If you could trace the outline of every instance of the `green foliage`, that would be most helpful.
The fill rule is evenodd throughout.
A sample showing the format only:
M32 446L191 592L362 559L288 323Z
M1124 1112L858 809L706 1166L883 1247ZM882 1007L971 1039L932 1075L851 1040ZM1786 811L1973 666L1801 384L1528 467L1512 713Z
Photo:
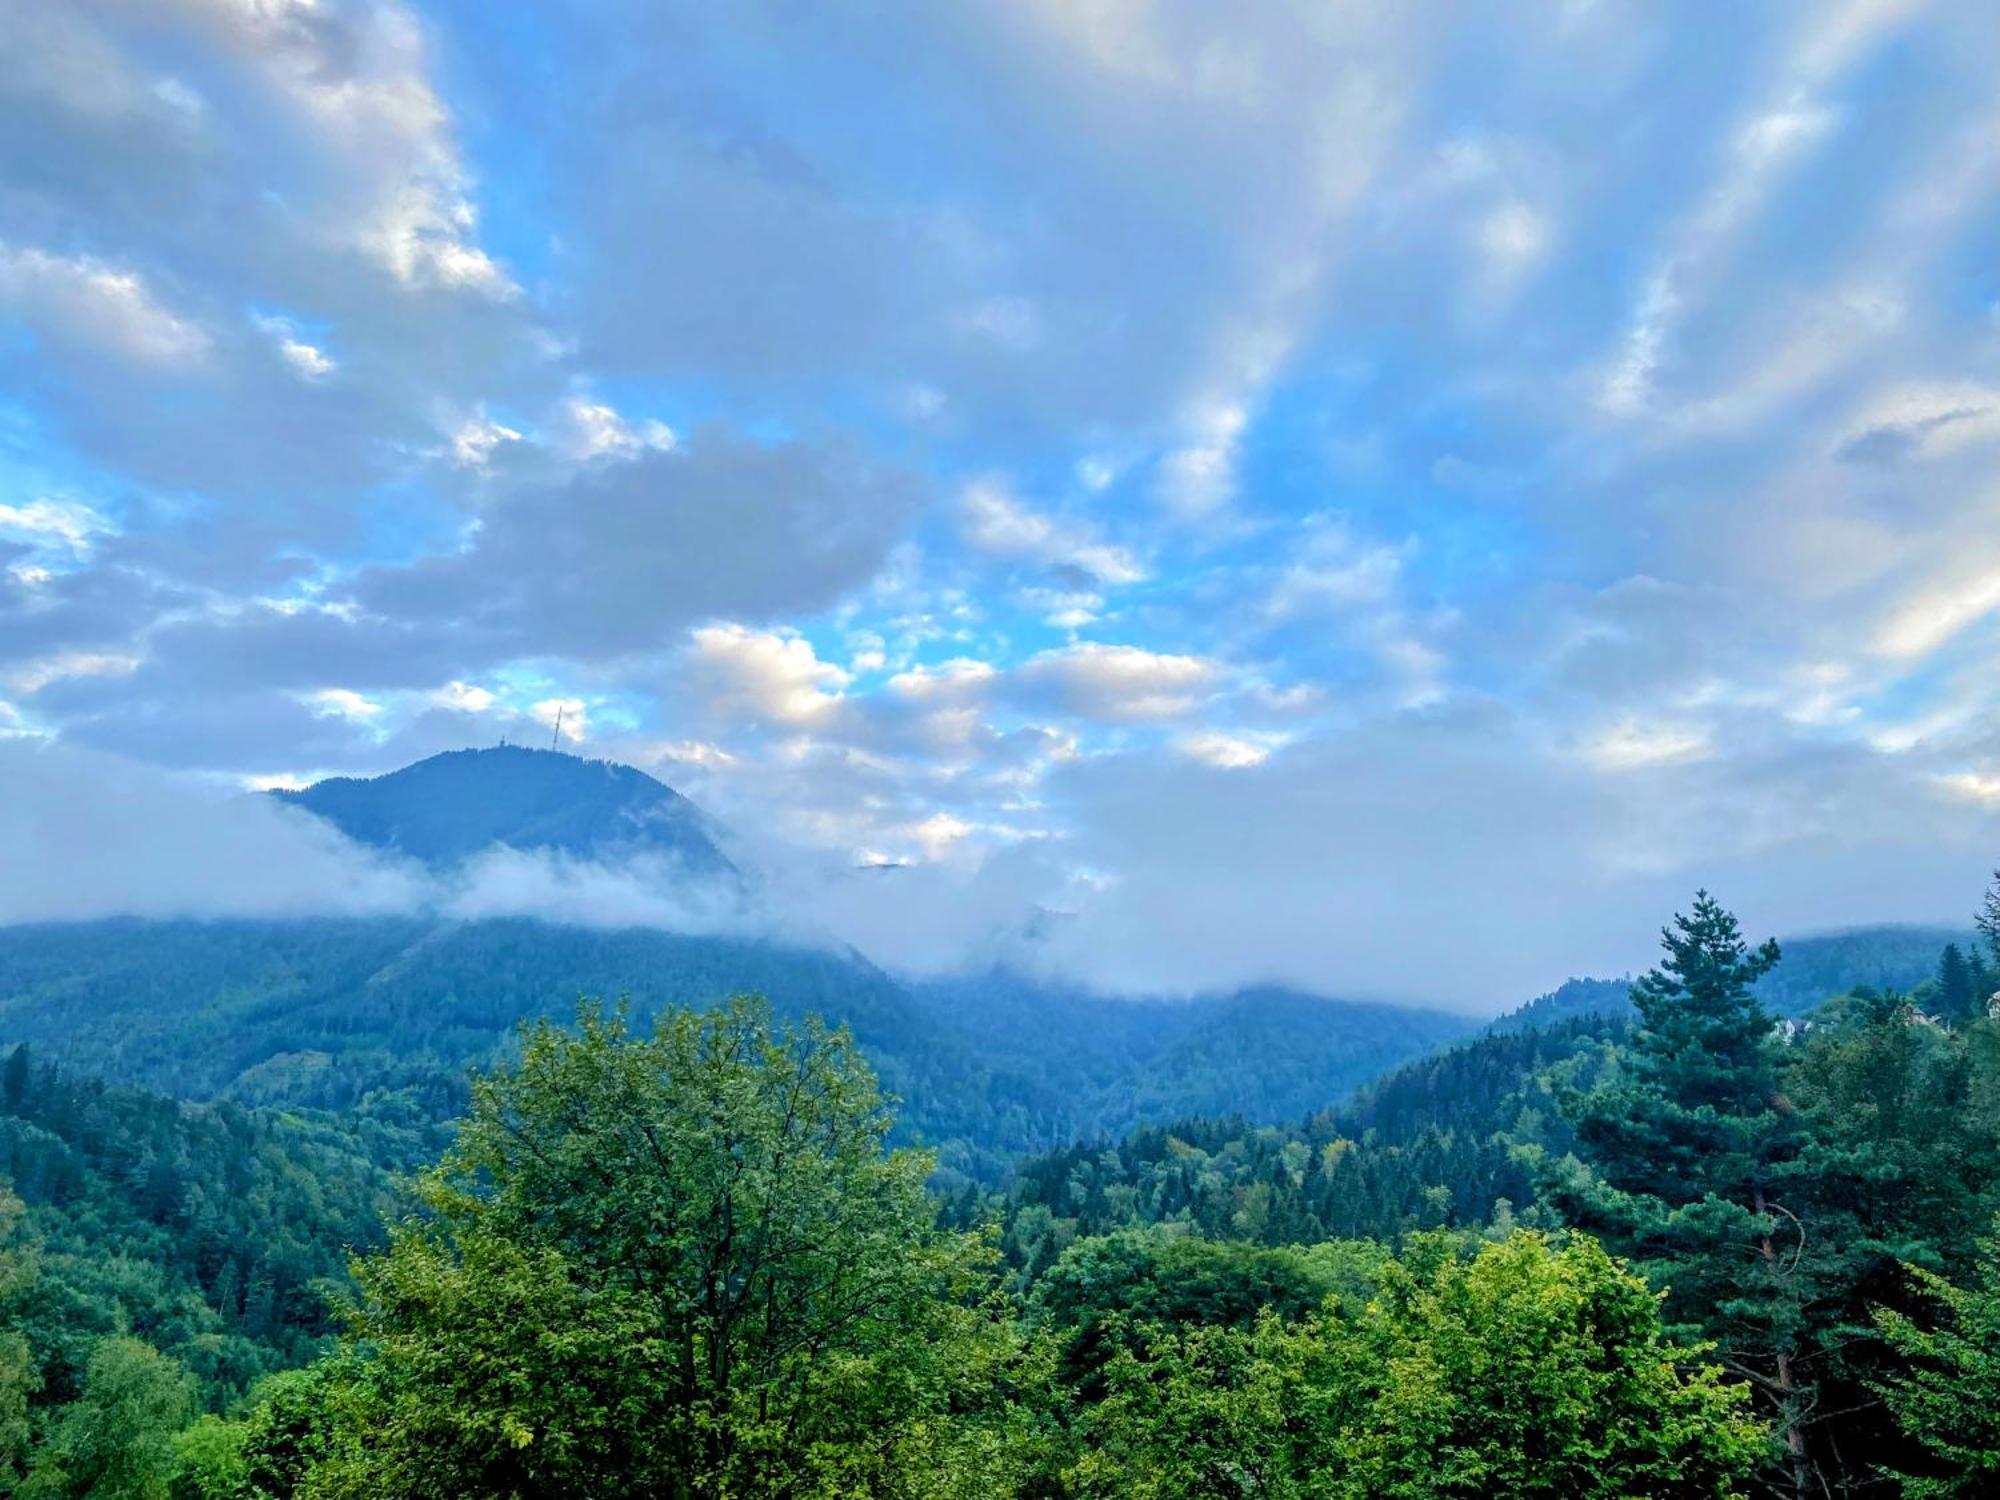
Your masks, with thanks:
M1034 1285L1026 1306L1031 1323L1053 1336L1060 1376L1067 1387L1091 1399L1102 1393L1103 1367L1117 1350L1128 1347L1136 1329L1247 1328L1264 1315L1292 1321L1332 1305L1356 1312L1378 1288L1392 1259L1387 1249L1375 1241L1349 1241L1276 1248L1207 1241L1156 1229L1124 1232L1074 1243Z
M219 1407L271 1371L304 1362L322 1349L333 1332L327 1292L343 1282L349 1253L381 1242L383 1222L400 1204L386 1171L374 1164L367 1132L329 1118L193 1104L71 1078L17 1047L4 1065L14 1106L0 1115L0 1168L26 1203L20 1231L34 1240L34 1276L11 1296L14 1327L34 1348L42 1402L56 1405L75 1396L92 1346L109 1334L134 1333L197 1375L203 1405Z
M171 1446L169 1485L170 1500L248 1500L245 1490L249 1471L244 1455L245 1424L205 1413L194 1424L175 1434Z
M1585 1172L1572 1161L1551 1178L1551 1199L1571 1221L1602 1234L1665 1290L1672 1320L1712 1335L1729 1367L1769 1397L1797 1493L1806 1494L1813 1470L1805 1427L1815 1400L1802 1370L1808 1304L1818 1291L1820 1244L1807 1234L1797 1212L1775 1196L1801 1145L1796 1112L1780 1105L1780 1052L1772 1020L1751 990L1780 957L1775 942L1750 950L1733 917L1703 891L1691 911L1663 930L1664 962L1633 985L1632 1000L1641 1017L1616 1074L1571 1106Z
M883 1151L890 1121L868 1071L844 1033L776 1027L762 1003L740 1000L711 1015L672 1014L646 1039L588 1010L573 1037L542 1026L528 1035L518 1064L481 1081L456 1144L422 1191L434 1218L399 1229L387 1252L356 1267L363 1296L352 1317L361 1364L332 1399L333 1456L313 1469L301 1493L317 1496L657 1494L661 1495L923 1493L931 1475L963 1474L971 1443L959 1417L1010 1350L980 1239L937 1228L924 1155Z
M1155 1328L1110 1364L1108 1396L1084 1418L1089 1444L1071 1474L1080 1495L1346 1497L1356 1500L1441 1500L1445 1497L1679 1497L1732 1495L1763 1454L1763 1431L1744 1411L1742 1393L1662 1335L1655 1294L1585 1238L1559 1248L1524 1230L1463 1260L1438 1243L1417 1246L1407 1264L1388 1266L1382 1290L1351 1320L1332 1310L1290 1324L1268 1312L1249 1327Z
M1624 1025L1606 1018L1584 1018L1550 1029L1495 1033L1406 1065L1342 1104L1291 1130L1201 1119L1139 1131L1114 1146L1073 1147L1021 1163L1003 1201L1007 1257L1029 1278L1040 1274L1077 1238L1150 1225L1175 1225L1204 1237L1281 1245L1333 1238L1394 1240L1414 1230L1508 1220L1537 1196L1539 1160L1568 1151L1572 1135L1558 1105L1562 1093L1596 1077Z
M194 1413L194 1384L186 1373L144 1342L127 1337L101 1339L90 1356L83 1388L77 1400L65 1407L39 1450L27 1479L16 1492L21 1500L169 1500L175 1461L175 1436Z
M1884 1382L1883 1391L1896 1420L1922 1450L1922 1461L1902 1476L1906 1495L1970 1500L2000 1491L2000 1239L1983 1240L1977 1280L1969 1287L1956 1286L1929 1269L1910 1267L1924 1304L1912 1312L1884 1309L1876 1314L1885 1337L1905 1363Z
M1274 1099L1422 1043L1422 1031L1337 1034L1362 1012L1296 996L1120 1008L989 979L907 990L846 959L655 934L564 934L532 924L107 925L0 941L0 1024L53 1038L69 1016L81 1055L202 1091L338 1105L339 1115L173 1100L60 1074L20 1047L0 1061L0 1159L22 1201L0 1196L0 1493L287 1500L396 1495L1197 1496L1718 1495L1734 1492L1768 1447L1744 1403L1761 1402L1782 1445L1763 1478L1778 1488L1861 1498L1905 1473L1915 1493L1980 1494L1993 1483L2000 1264L1969 1282L2000 1193L2000 1026L1983 1015L1984 955L1949 948L1910 1000L1859 985L1786 1029L1765 1013L1780 970L1706 897L1668 933L1666 963L1634 988L1636 1023L1594 1013L1596 988L1565 986L1575 1017L1549 1028L1511 1024L1409 1064L1294 1127L1201 1117L1031 1159L997 1195L907 1149L863 1054L883 1059L922 1131L957 1130L956 1164L987 1171L1009 1141L1046 1140L1178 1101L1256 1102L1261 1061L1301 1036ZM705 1003L736 970L786 980L789 1013L821 1001L858 1018L862 1041L740 1001L706 1016L668 1007L647 1035L588 1011L574 1035L536 1025L511 1049L494 1041L511 1018L573 988L582 974L646 973L648 1017L677 996ZM1843 935L1790 969L1832 989L1843 943L1868 972L1908 968L1910 934ZM382 1223L403 1213L385 1169L427 1158L452 1107L471 1112L383 1251ZM250 977L221 987L174 968L221 954ZM319 1356L343 1287L351 1324L342 1350ZM500 1066L469 1092L453 1070L483 1056ZM1606 1234L1627 1269L1565 1222ZM994 998L954 1021L951 995Z
M1947 944L1941 955L1936 978L1936 997L1939 1014L1948 1021L1963 1022L1984 1014L1988 991L1984 985L1988 977L1976 960L1969 960L1957 944Z
M886 1086L902 1101L897 1140L932 1144L954 1180L997 1182L1019 1154L1178 1115L1240 1109L1261 1121L1291 1120L1469 1028L1462 1017L1271 991L1184 1001L1119 1002L990 976L978 981L902 985L857 955L647 929L575 929L521 919L439 924L408 918L53 924L0 928L0 1036L29 1043L93 1074L190 1098L340 1113L383 1165L409 1170L434 1159L445 1138L439 1127L465 1110L465 1072L506 1060L521 1022L567 1013L579 994L628 995L640 1021L670 1009L711 1007L741 989L768 994L788 1018L818 1013L848 1026Z
M1975 918L1975 925L1985 940L1994 967L2000 970L2000 870L1995 870L1992 881L1983 896L1981 907Z

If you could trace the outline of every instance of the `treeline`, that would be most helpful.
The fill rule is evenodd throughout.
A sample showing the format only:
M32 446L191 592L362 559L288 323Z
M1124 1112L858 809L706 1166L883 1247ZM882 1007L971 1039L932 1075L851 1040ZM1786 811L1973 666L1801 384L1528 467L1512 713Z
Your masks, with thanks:
M580 994L629 995L636 1016L715 1005L735 992L767 993L788 1018L816 1014L848 1025L883 1081L902 1100L897 1141L935 1147L946 1176L993 1185L1021 1154L1194 1111L1236 1109L1287 1120L1468 1029L1463 1018L1275 992L1177 1002L1113 1002L995 975L947 983L902 985L856 954L650 929L582 929L514 918L443 924L393 918L145 922L131 919L0 928L0 1034L76 1071L183 1097L336 1112L404 1132L394 1165L413 1168L435 1158L438 1126L463 1114L467 1072L505 1059L521 1022L566 1014Z
M1192 1120L1139 1130L1120 1142L1078 1145L1023 1162L1003 1195L961 1192L950 1203L956 1221L969 1224L998 1211L1010 1261L1032 1279L1075 1239L1137 1226L1167 1225L1199 1235L1276 1245L1355 1236L1395 1241L1411 1231L1506 1222L1536 1201L1544 1161L1569 1149L1571 1134L1561 1098L1596 1079L1628 1025L1610 1017L1586 1016L1552 1026L1490 1035L1407 1065L1335 1110L1325 1111L1295 1128L1253 1127L1240 1120Z
M1633 1020L1587 1015L1550 1029L1493 1034L1411 1066L1295 1131L1200 1122L1027 1162L1004 1195L936 1191L935 1158L893 1145L894 1115L851 1036L749 1001L663 1015L649 1031L586 1008L571 1031L536 1025L511 1059L473 1084L456 1138L341 1281L313 1224L361 1225L388 1207L373 1168L342 1175L351 1142L329 1123L226 1108L195 1109L72 1082L21 1052L0 1074L23 1210L0 1202L0 1491L30 1497L268 1500L452 1497L1346 1497L1985 1495L2000 1481L2000 1249L1985 1236L2000 1208L2000 1022L1949 983L1963 948L1911 996L1863 988L1783 1025L1756 998L1776 959L1706 895L1663 933L1663 962L1632 988ZM133 1266L191 1310L183 1328L154 1300L106 1292L94 1326L37 1320L54 1287L78 1285L63 1259ZM337 1340L297 1300L330 1288ZM247 1353L226 1367L202 1363L234 1338ZM283 1299L224 1289L280 1284Z
M1788 1494L1986 1493L2000 1481L2000 1443L1955 1450L1959 1433L1996 1432L1968 1396L1949 1418L1916 1419L1912 1381L2000 1392L2000 1305L1975 1292L1991 1269L1983 1238L2000 1210L2000 1025L1989 1012L2000 969L2000 902L1988 897L1984 953L1947 944L1932 976L1903 996L1860 986L1797 1022L1775 1022L1756 997L1776 949L1749 950L1729 915L1705 897L1665 933L1666 963L1633 987L1633 1021L1588 1014L1546 1029L1502 1030L1403 1068L1345 1105L1290 1131L1200 1120L1026 1162L998 1204L1007 1256L1019 1285L1037 1285L1077 1247L1110 1236L1173 1233L1278 1246L1338 1235L1399 1243L1422 1231L1589 1230L1667 1292L1666 1315L1677 1336L1708 1342L1771 1425L1783 1457L1767 1481ZM1955 1303L1958 1323L1989 1332L1969 1346L1924 1341ZM952 1208L962 1223L995 1206L963 1197Z
M341 1348L303 1371L274 1377L231 1415L197 1417L190 1379L140 1339L113 1334L93 1349L78 1396L40 1422L18 1423L19 1496L301 1497L811 1496L1442 1495L1451 1494L1730 1495L1760 1461L1765 1429L1716 1367L1665 1331L1652 1292L1587 1238L1428 1236L1402 1247L1342 1241L1278 1251L1147 1234L1079 1242L1024 1296L1007 1293L990 1232L942 1224L923 1154L885 1149L891 1115L846 1034L778 1024L757 1001L702 1015L674 1014L647 1038L589 1011L573 1033L537 1028L515 1064L478 1083L458 1140L420 1187L424 1209L357 1265Z

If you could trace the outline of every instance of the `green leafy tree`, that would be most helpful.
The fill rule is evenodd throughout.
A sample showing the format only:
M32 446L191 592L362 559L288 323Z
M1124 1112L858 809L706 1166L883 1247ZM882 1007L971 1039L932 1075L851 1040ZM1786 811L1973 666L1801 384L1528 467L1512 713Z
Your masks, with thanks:
M656 1495L660 1496L919 1494L978 1487L997 1447L972 1419L1011 1346L993 1300L992 1253L977 1236L941 1230L925 1186L930 1157L884 1148L890 1115L845 1032L777 1028L763 1002L741 998L716 1013L670 1013L646 1039L586 1008L574 1035L542 1025L526 1034L518 1063L479 1082L455 1147L422 1187L432 1218L400 1228L386 1253L360 1263L352 1335L366 1360L328 1396L334 1452L310 1470L300 1493L328 1497Z
M247 1424L206 1413L172 1438L169 1500L264 1500L245 1491L248 1470L243 1451Z
M1267 1311L1291 1321L1317 1311L1331 1298L1355 1311L1374 1293L1391 1258L1389 1249L1374 1241L1333 1241L1306 1247L1268 1248L1233 1242L1211 1242L1156 1228L1087 1239L1072 1245L1035 1285L1027 1310L1031 1322L1054 1339L1063 1385L1091 1400L1101 1393L1105 1363L1139 1330L1172 1327L1246 1328Z
M12 1191L0 1186L0 1492L9 1491L20 1478L31 1434L30 1401L43 1383L27 1339L17 1326L23 1303L33 1288L37 1268L32 1245L24 1245L24 1205Z
M1292 1324L1269 1312L1248 1329L1212 1327L1177 1333L1163 1328L1111 1364L1109 1396L1083 1420L1092 1442L1070 1477L1081 1493L1163 1499L1257 1495L1275 1500L1433 1500L1526 1497L1714 1497L1734 1495L1764 1453L1764 1430L1745 1410L1743 1392L1663 1334L1658 1295L1585 1236L1557 1248L1539 1233L1520 1230L1464 1259L1441 1236L1420 1240L1405 1263L1390 1267L1383 1290L1352 1320L1333 1309Z
M1883 1384L1883 1392L1897 1421L1927 1458L1920 1471L1902 1475L1906 1494L1971 1500L2000 1492L2000 1238L1985 1240L1976 1284L1961 1288L1925 1267L1909 1268L1928 1305L1912 1312L1885 1309L1876 1314L1880 1327L1905 1364Z
M188 1374L148 1344L123 1335L102 1339L91 1354L81 1395L62 1409L17 1495L28 1500L169 1500L174 1463L174 1438L194 1414L194 1382Z
M1761 1393L1774 1417L1791 1489L1801 1497L1815 1492L1818 1461L1808 1431L1817 1401L1806 1367L1809 1306L1819 1294L1820 1246L1779 1194L1800 1149L1799 1120L1779 1089L1780 1054L1772 1020L1752 988L1780 959L1775 941L1750 949L1735 918L1704 891L1662 934L1665 960L1633 985L1630 996L1640 1018L1616 1074L1569 1104L1584 1170L1572 1158L1552 1172L1548 1195L1572 1222L1598 1233L1668 1293L1669 1317L1714 1339L1725 1366Z
M239 1500L293 1500L314 1467L333 1456L336 1442L336 1402L348 1398L349 1390L367 1375L369 1367L353 1358L339 1356L322 1360L306 1368L274 1375L256 1387L250 1409L241 1424L240 1445L242 1473Z

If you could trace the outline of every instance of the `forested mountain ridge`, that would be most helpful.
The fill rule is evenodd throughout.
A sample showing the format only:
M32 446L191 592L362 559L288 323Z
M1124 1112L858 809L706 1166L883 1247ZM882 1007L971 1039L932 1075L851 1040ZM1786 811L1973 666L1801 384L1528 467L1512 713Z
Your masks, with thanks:
M903 1132L940 1147L946 1169L992 1180L1018 1155L1189 1113L1241 1112L1258 1119L1288 1120L1459 1034L1472 1024L1459 1016L1270 991L1182 1000L1122 1001L1006 980L903 984L857 955L746 938L559 926L518 918L442 923L414 917L283 921L113 921L0 928L0 1041L26 1041L65 1067L186 1097L352 1111L407 1131L450 1118L463 1107L463 1071L502 1057L521 1021L568 1014L579 996L630 997L641 1019L669 1006L707 1006L741 990L768 994L783 1015L815 1013L851 1027L889 1089L904 1100Z
M1940 952L1949 944L1977 954L1980 940L1971 929L1929 925L1881 924L1784 938L1780 961L1753 986L1760 1001L1776 1014L1797 1019L1832 995L1859 986L1906 991L1935 976ZM1490 1028L1497 1031L1551 1023L1583 1015L1604 1015L1630 1019L1635 1013L1629 997L1630 979L1573 978L1554 990L1496 1019Z
M41 1399L60 1403L78 1393L92 1346L109 1335L135 1335L189 1371L217 1403L240 1396L256 1379L312 1358L334 1328L329 1293L345 1282L349 1253L374 1247L409 1204L381 1162L397 1156L433 1157L443 1137L418 1146L383 1139L382 1128L356 1118L185 1102L69 1074L17 1046L0 1066L0 1168L21 1210L0 1235L0 1255L26 1255L34 1274L9 1311L35 1351Z
M441 753L379 777L326 779L302 789L277 789L271 795L325 819L357 843L434 865L454 864L498 845L525 851L549 851L577 858L643 855L670 860L682 874L699 878L735 876L737 869L716 844L716 830L704 813L680 793L633 767L546 750L506 745Z

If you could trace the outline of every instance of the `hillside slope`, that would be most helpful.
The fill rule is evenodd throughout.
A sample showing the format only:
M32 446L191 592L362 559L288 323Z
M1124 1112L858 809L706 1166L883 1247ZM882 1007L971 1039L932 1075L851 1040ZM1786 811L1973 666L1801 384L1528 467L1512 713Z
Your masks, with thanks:
M0 928L0 1044L24 1041L71 1068L188 1097L357 1111L398 1131L419 1131L458 1112L465 1068L497 1057L524 1018L570 1016L579 997L629 998L640 1021L665 1005L706 1006L740 990L766 993L784 1014L816 1013L850 1027L891 1091L904 1098L904 1136L940 1146L947 1167L991 1178L1018 1155L1184 1113L1246 1113L1258 1119L1289 1119L1464 1031L1463 1018L1268 992L1187 1002L1128 1002L1024 986L1003 1006L996 986L905 986L855 954L649 929L582 929L512 918L456 923L384 918L205 922L112 921Z

